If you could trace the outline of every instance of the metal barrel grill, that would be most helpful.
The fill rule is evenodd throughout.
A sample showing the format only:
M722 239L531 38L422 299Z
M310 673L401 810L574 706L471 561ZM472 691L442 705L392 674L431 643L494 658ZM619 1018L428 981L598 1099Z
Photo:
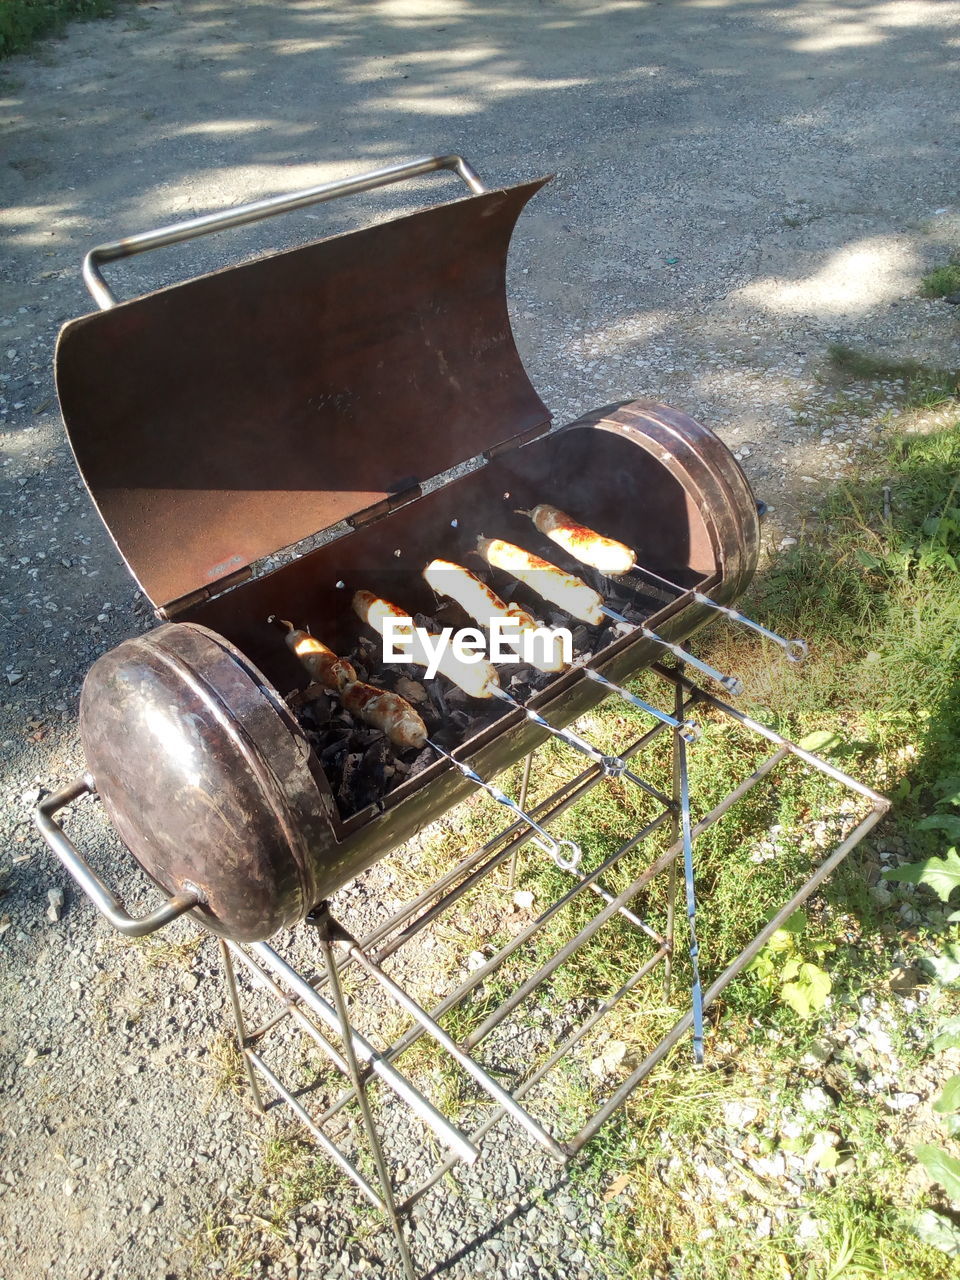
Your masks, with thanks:
M391 1223L404 1276L416 1275L401 1216L507 1116L558 1161L574 1156L688 1030L701 1057L705 1009L882 816L886 800L686 678L688 667L735 694L738 681L688 654L683 642L718 615L747 626L796 661L804 650L733 608L758 564L758 507L736 460L713 433L678 410L644 399L604 406L557 430L525 372L510 331L505 264L514 224L544 180L488 191L466 161L453 155L427 158L101 245L87 256L83 275L101 310L66 324L56 351L57 384L66 429L88 492L160 624L99 657L84 680L79 713L86 773L38 803L36 822L54 853L115 929L142 937L187 914L218 936L240 1048L256 1106L264 1083ZM701 985L695 924L694 841L790 760L854 794L864 815L754 939ZM118 303L100 273L105 262L441 169L458 174L468 196ZM546 1075L589 1040L603 1017L661 965L669 995L678 884L685 894L691 1006L566 1141L531 1103ZM570 886L428 1010L382 967L484 889L525 844L552 858ZM359 939L330 913L330 895L478 789L507 809L510 822ZM497 1063L515 1012L611 923L633 929L647 950L633 971L509 1089L478 1055L491 1036ZM417 661L388 663L364 599L401 613L428 634L491 622L478 598L536 625L568 627L573 652L562 661L499 661L480 682L445 665L430 679ZM121 841L163 895L153 912L134 918L61 827L60 811L94 792ZM694 821L686 753L697 750L697 706L776 750ZM642 788L649 813L638 830L599 862L549 826L607 778ZM596 914L536 960L534 970L459 1041L440 1024L583 892L603 900ZM422 1035L432 1038L492 1108L467 1135L395 1064ZM369 1094L373 1083L391 1091L441 1143L441 1162L399 1194ZM317 1115L264 1058L264 1040L282 1025L310 1036L348 1086ZM349 963L410 1022L385 1049L355 1024L361 1000L348 1009L339 973ZM651 722L636 741L612 755L571 724L608 696L627 700ZM533 750L553 735L583 769L527 804ZM264 940L303 920L316 928L323 969L308 979ZM535 514L545 507L622 551L615 574L555 536ZM376 1178L333 1139L345 1106L356 1101ZM668 737L673 794L643 780L639 758ZM671 687L670 710L660 709L623 685L646 668ZM356 709L402 700L406 738ZM272 1016L252 1027L244 1011L244 986L277 1002ZM662 918L647 919L643 896L657 877L668 877ZM519 796L508 795L493 779L524 759ZM638 867L630 856L664 836L669 844ZM517 567L529 556L549 578Z
M124 844L171 900L159 917L188 909L209 929L242 942L263 939L290 924L464 796L525 755L552 728L560 730L738 597L755 571L758 542L757 506L740 468L715 434L675 409L643 400L608 406L555 431L517 353L507 312L505 272L509 241L520 213L545 180L489 192L458 157L440 157L345 183L350 192L444 167L465 175L473 195L117 303L98 272L104 261L343 193L332 185L102 247L88 257L86 277L103 309L64 326L55 363L63 416L80 471L111 536L163 624L101 656L85 678L80 711L86 778L45 805L41 825L57 852L119 927L140 934L158 922L128 921L52 820L57 806L84 788L95 790ZM441 749L416 762L394 760L379 794L347 798L337 775L281 695L310 683L268 619L291 616L339 653L357 655L373 682L390 688L401 672L376 663L349 604L353 588L367 588L445 626L473 622L456 605L441 604L420 573L437 554L480 569L473 547L480 533L511 539L596 585L615 625L573 625L577 664L525 683L516 668L500 668L508 691L482 708L448 696L437 680L431 727ZM579 564L535 530L522 512L546 498L639 551L645 566L678 589L657 592L640 574L613 580ZM505 574L485 569L494 588L554 625L572 621ZM334 526L339 535L255 577L251 566Z

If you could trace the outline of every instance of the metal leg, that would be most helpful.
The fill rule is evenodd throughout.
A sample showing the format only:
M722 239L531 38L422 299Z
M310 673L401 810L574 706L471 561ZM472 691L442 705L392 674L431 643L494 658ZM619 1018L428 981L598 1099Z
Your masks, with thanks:
M884 813L889 802L840 771L692 684L680 668L652 670L669 683L675 722L697 701L770 743L773 752L694 823L691 813L686 746L677 732L661 722L624 750L623 759L639 759L639 752L660 743L660 770L673 769L673 796L663 795L661 810L590 872L574 871L572 882L466 977L449 976L452 988L430 1009L383 970L384 962L458 907L469 911L466 896L485 885L503 891L498 869L511 864L510 887L516 884L516 852L529 838L529 825L514 820L357 942L324 908L307 918L317 926L323 962L308 978L265 943L220 943L244 1066L257 1107L271 1090L316 1140L318 1147L389 1221L406 1280L416 1280L407 1217L413 1204L458 1163L474 1161L478 1144L499 1122L512 1122L559 1160L574 1156L684 1036L702 1037L703 1011L744 968L786 917L813 892ZM701 993L697 974L692 885L692 843L777 768L795 758L866 801L869 813L766 926ZM665 994L668 1002L682 859L694 980L689 1008L606 1097L573 1134L560 1132L553 1112L542 1115L544 1082L549 1073L583 1049L602 1018L643 982L660 986L655 967L665 965ZM539 1062L505 1062L502 1048L524 1016L522 1004L547 988L552 977L582 946L611 935L602 932L619 914L648 936L651 946L630 964L631 975L618 974L609 991L596 992L597 1006ZM367 1088L374 1076L437 1135L444 1149L418 1175L418 1185L405 1195L395 1192L382 1141L387 1131L374 1114ZM480 1087L467 1115L479 1126L467 1137L420 1091L400 1060L422 1036ZM364 1002L348 1012L340 972L350 966L413 1022L384 1049L364 1036ZM324 1053L331 1069L304 1085L285 1084L264 1045L267 1034L291 1038L305 1030ZM548 824L596 786L607 785L609 773L596 762L532 807L537 824ZM275 1000L279 1011L256 1027L244 1021L235 966L248 967L258 988ZM643 920L636 902L656 878L667 888L663 936ZM592 893L605 903L576 933L550 934L577 895L583 906ZM374 1168L360 1172L353 1151L338 1146L347 1107L356 1141L362 1126ZM482 987L494 992L494 975L505 984L493 1005L470 1005L471 995ZM601 882L609 874L633 881L614 896ZM638 865L626 856L649 841L650 854ZM529 758L524 768L520 804L528 804ZM667 849L652 839L660 828L672 832ZM468 1011L467 1021L445 1015ZM413 1073L423 1069L414 1056Z
M677 884L676 862L671 862L667 875L667 902L665 936L668 946L664 969L664 998L668 1003L671 996L673 956L675 941L675 915ZM672 793L674 804L671 838L671 844L680 840L680 742L675 734L672 743L672 766L673 770ZM681 721L684 713L684 699L683 686L678 682L674 687L674 717Z
M522 809L526 808L527 797L532 763L532 751L525 757L518 801L518 805ZM511 855L508 872L508 891L513 892L516 887L516 881L519 851L519 846L516 847Z
M364 1129L377 1171L387 1215L394 1233L404 1273L408 1280L417 1280L414 1264L397 1211L390 1174L384 1158L379 1136L354 1048L352 1029L328 929L322 923L319 928L319 940L328 982L340 1024L343 1054L348 1066Z
M219 945L226 981L234 1016L238 1044L255 1108L260 1114L264 1114L265 1110L257 1079L249 1056L246 1030L236 982L236 977L231 955L224 939L219 939Z

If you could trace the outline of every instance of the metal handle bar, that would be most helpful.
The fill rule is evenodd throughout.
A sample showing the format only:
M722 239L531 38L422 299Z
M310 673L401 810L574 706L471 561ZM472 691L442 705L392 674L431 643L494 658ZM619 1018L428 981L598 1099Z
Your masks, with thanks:
M34 815L36 824L43 838L82 890L88 895L102 915L120 932L129 937L143 937L158 930L199 904L202 896L196 890L178 894L147 916L140 918L130 917L120 900L99 878L84 860L74 845L52 816L86 793L96 793L91 778L81 777L62 789L46 797L37 805Z
M406 163L385 167L351 178L325 183L284 195L269 198L187 220L97 246L88 252L83 262L82 275L87 288L100 308L104 311L116 305L117 300L105 282L99 269L100 265L156 248L165 247L217 231L241 226L275 215L342 196L360 193L440 170L454 171L474 194L483 194L487 189L471 165L460 155L425 156Z

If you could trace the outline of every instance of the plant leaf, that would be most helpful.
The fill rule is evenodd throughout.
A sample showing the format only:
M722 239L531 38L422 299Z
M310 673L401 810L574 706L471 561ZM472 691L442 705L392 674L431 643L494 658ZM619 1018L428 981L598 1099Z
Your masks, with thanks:
M822 1009L832 988L832 982L829 975L822 969L816 965L808 962L801 966L800 979L809 990L809 1000L811 1009L815 1011Z
M947 1137L956 1137L960 1130L960 1114L953 1114L944 1118L943 1122L943 1129Z
M960 976L960 944L951 943L946 945L941 955L929 955L922 958L920 962L921 967L931 974L936 980L945 985L950 985L956 982Z
M832 986L831 979L827 973L812 963L804 962L799 967L796 981L785 982L780 991L781 999L797 1013L804 1020L823 1008Z
M960 840L960 816L949 814L933 814L924 819L917 824L919 830L943 830L949 838Z
M936 1036L932 1042L932 1049L939 1050L955 1047L960 1047L960 1016L945 1020L940 1026Z
M932 1105L932 1110L940 1114L947 1114L960 1110L960 1074L956 1074L948 1080L940 1096Z
M939 1148L928 1145L921 1145L913 1152L933 1179L943 1186L952 1200L960 1200L960 1160Z
M960 776L952 775L938 779L933 788L945 803L960 806Z
M913 1229L922 1241L950 1256L960 1256L960 1228L950 1219L931 1210L926 1210L912 1221Z
M832 730L817 730L803 737L797 744L800 748L813 753L823 753L842 745L843 741L839 734Z
M960 884L960 856L955 848L950 848L945 857L931 857L918 862L887 870L882 873L882 878L887 880L926 885L932 889L943 902L947 901L953 889Z
M857 548L855 551L855 557L860 564L869 569L875 569L881 566L882 562L864 548Z
M802 983L788 982L781 987L780 996L783 1001L796 1012L801 1019L806 1020L811 1016L811 1010L808 990Z

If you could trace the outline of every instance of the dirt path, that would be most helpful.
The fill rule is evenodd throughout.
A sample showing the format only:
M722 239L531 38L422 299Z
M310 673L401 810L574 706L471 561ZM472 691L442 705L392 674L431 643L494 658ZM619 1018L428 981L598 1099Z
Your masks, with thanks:
M186 1241L202 1232L205 1214L252 1176L260 1138L235 1097L214 1093L208 1048L224 1013L214 954L122 948L71 890L62 922L45 920L47 888L62 881L27 822L37 788L77 773L76 700L82 675L94 658L148 618L77 480L58 416L49 365L59 324L92 308L78 274L82 254L97 241L432 151L460 150L492 185L557 172L522 220L510 269L514 325L534 382L560 422L620 397L648 394L676 404L714 427L739 454L759 496L773 503L772 537L795 534L800 515L841 471L895 387L871 387L868 411L821 380L828 345L841 342L884 358L958 365L956 315L916 294L919 277L958 244L960 4L945 2L621 3L368 0L278 3L165 2L138 5L114 21L73 26L67 37L0 66L4 288L0 374L3 548L0 592L5 902L0 936L5 1153L0 1172L0 1278L197 1275ZM434 199L448 188L437 179L143 258L108 272L120 296ZM487 1273L506 1277L534 1242L556 1231L563 1275L600 1274L576 1243L590 1215L559 1200L505 1224L501 1207L476 1208L470 1230L491 1232ZM311 1274L347 1274L350 1215L341 1208L306 1224L295 1247ZM92 806L78 826L92 852L109 848ZM467 1252L449 1274L476 1274L479 1256Z

